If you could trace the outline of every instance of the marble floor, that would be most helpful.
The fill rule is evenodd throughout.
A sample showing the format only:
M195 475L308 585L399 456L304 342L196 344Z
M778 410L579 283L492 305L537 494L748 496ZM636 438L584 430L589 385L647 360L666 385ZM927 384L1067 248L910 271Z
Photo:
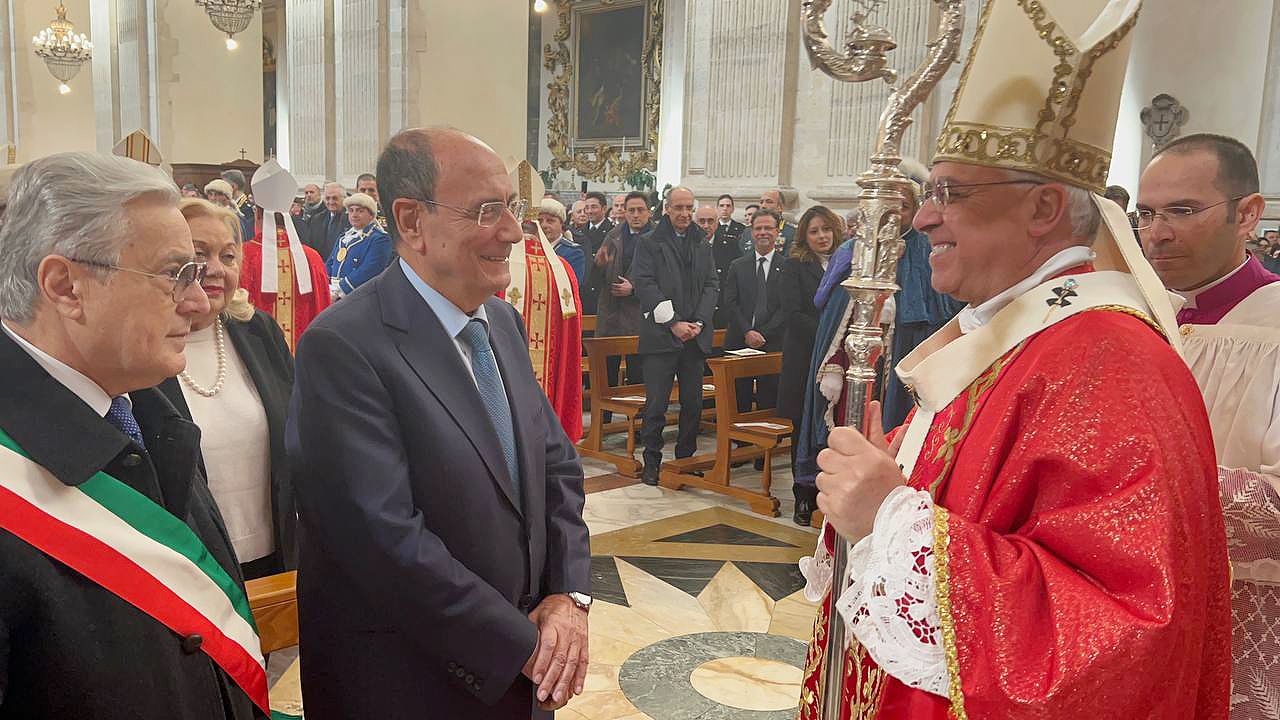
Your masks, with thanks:
M591 661L584 692L556 714L557 720L786 720L795 717L802 664L816 609L803 598L797 560L813 551L817 531L792 524L791 476L784 456L774 462L773 494L782 502L780 518L752 514L745 502L705 490L650 487L614 474L611 465L584 458L587 494L584 518L590 530L594 603L589 620ZM273 654L269 661L272 707L282 717L302 715L296 648ZM734 471L733 485L759 490L762 475L749 464ZM711 451L712 437L700 437L699 452ZM674 437L668 437L668 457Z

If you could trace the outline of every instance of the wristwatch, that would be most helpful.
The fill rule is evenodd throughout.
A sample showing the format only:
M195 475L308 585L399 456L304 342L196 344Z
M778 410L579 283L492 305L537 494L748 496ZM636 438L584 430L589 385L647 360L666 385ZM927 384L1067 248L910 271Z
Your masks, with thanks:
M581 610L585 612L589 612L593 599L591 596L577 592L569 592L567 594L574 604Z

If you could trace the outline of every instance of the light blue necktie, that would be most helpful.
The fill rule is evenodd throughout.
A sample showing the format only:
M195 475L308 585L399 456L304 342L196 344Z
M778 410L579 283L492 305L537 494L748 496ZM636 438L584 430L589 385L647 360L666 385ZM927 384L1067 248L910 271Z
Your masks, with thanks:
M470 347L472 372L483 404L497 434L512 483L512 488L517 504L521 502L520 486L512 417L507 397L497 369L496 360L490 344L486 325L480 319L471 319L457 336Z
M105 419L145 450L145 445L139 424L131 411L131 405L127 397L122 395L113 398Z

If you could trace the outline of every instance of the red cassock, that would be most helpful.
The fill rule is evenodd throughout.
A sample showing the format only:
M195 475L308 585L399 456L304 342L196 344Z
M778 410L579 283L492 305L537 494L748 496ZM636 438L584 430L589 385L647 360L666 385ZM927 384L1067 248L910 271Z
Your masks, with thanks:
M993 365L935 417L908 484L934 498L934 577L951 698L909 687L881 670L855 639L846 659L846 718L1123 719L1226 718L1231 658L1230 584L1211 435L1199 391L1185 364L1150 326L1131 314L1100 309L1083 312L1029 338ZM830 593L822 603L806 663L799 718L817 720Z
M302 246L308 262L313 291L305 295L300 292L295 275L286 232L283 227L277 226L279 287L285 290L277 293L265 293L261 291L262 247L261 227L252 241L244 244L244 260L240 286L246 289L253 305L272 316L280 326L291 352L295 349L297 341L313 319L330 304L329 283L323 260L313 248Z
M558 255L545 253L539 239L525 235L526 276L524 297L505 298L522 314L528 335L530 358L536 377L571 442L577 443L582 438L581 304L576 278L569 264ZM560 263L565 269L569 288L559 288L550 262ZM565 317L560 300L561 292L571 292L574 311L571 317Z

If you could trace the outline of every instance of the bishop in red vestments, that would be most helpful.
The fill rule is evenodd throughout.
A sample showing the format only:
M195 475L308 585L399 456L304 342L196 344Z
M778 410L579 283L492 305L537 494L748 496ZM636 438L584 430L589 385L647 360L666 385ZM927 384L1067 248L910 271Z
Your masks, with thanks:
M323 261L315 250L306 246L302 248L309 266L303 271L310 274L312 291L304 295L299 289L285 228L276 227L278 255L278 293L262 292L262 228L259 221L253 240L244 244L244 266L241 284L247 291L253 305L272 316L281 327L290 350L294 351L298 339L313 319L331 303L328 290L329 282Z
M524 242L513 247L510 255L511 283L501 295L519 311L524 321L528 337L530 358L535 374L570 441L576 443L582 438L582 396L581 303L576 277L570 265L556 253L543 234L538 223L538 206L544 193L543 183L527 161L509 165L512 182L524 207Z
M843 718L913 719L1226 718L1231 665L1229 572L1212 436L1197 384L1182 360L1174 311L1118 206L1095 195L1105 182L1136 3L1123 0L989 0L945 126L914 227L930 237L933 287L969 304L954 320L902 360L897 371L918 402L909 422L886 442L871 411L867 438L851 428L835 428L819 458L818 503L827 520L816 556L802 562L807 594L820 608L800 696L801 720L824 718L821 702L829 619L838 611L852 642L841 658ZM834 588L830 548L849 541L850 585Z
M266 161L255 173L251 184L258 204L255 208L255 234L252 240L244 243L244 264L240 284L248 293L252 304L273 317L282 330L290 351L294 351L298 340L312 320L330 304L329 283L323 258L312 248L302 245L288 211L298 184L293 176L275 160ZM264 247L263 234L275 237L275 247Z

